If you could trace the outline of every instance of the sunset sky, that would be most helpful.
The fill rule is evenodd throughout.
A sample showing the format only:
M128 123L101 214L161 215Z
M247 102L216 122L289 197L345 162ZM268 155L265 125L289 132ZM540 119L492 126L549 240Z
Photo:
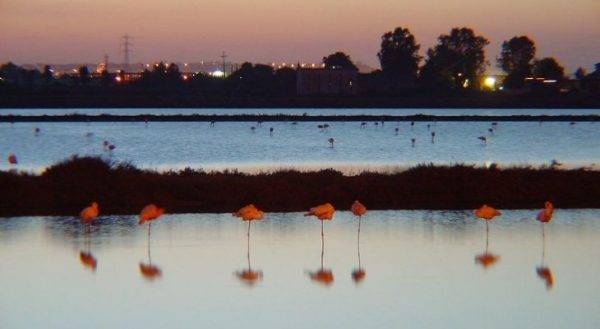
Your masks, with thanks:
M0 0L0 62L11 60L17 63L57 63L100 62L105 51L113 62L122 62L118 46L120 36L127 33L135 37L132 62L149 62L161 59L172 61L195 61L217 59L222 50L226 50L233 61L271 62L276 61L319 61L324 55L339 50L347 52L353 59L378 68L377 54L381 34L398 26L409 27L422 46L421 53L434 43L439 34L446 33L454 26L469 26L492 41L487 50L488 59L494 68L501 41L516 35L527 34L537 42L539 56L556 56L570 74L580 65L590 69L600 60L600 0L508 0L498 1L462 0L356 0L334 1L304 0L261 0L249 1L235 0L213 1L181 0Z

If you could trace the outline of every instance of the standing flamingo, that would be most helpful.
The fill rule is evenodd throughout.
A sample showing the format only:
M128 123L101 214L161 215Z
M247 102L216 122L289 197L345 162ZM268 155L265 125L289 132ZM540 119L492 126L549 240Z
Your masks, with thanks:
M536 220L540 221L542 226L542 253L541 264L536 268L536 272L538 276L545 282L546 287L548 290L552 288L554 283L554 278L551 269L545 265L545 251L546 247L545 238L545 228L546 224L552 220L554 208L552 203L550 201L546 201L543 209L539 211L538 215L536 216Z
M335 139L331 137L331 138L328 139L328 141L330 144L330 148L332 148L333 150L334 146Z
M81 220L86 226L85 237L85 241L86 249L81 251L79 255L80 262L87 268L95 272L97 266L97 262L96 258L92 255L91 250L91 243L90 238L91 230L90 226L92 221L99 215L99 208L97 202L92 202L89 206L85 208L80 212L79 216Z
M358 264L358 268L352 271L351 275L354 282L357 283L361 282L366 277L366 271L362 268L361 264L360 249L360 240L361 224L362 216L366 214L366 208L363 204L358 201L354 201L350 209L355 216L358 216L359 220L358 224L357 239L357 248Z
M416 140L417 139L413 138L411 140L411 145L414 149L416 141Z
M97 262L96 258L92 255L91 250L91 243L90 238L91 230L90 226L92 221L99 215L99 207L97 202L92 202L89 206L85 208L80 212L79 216L81 220L86 226L85 237L85 241L86 249L81 251L79 255L80 262L87 268L95 272L97 266Z
M435 132L431 132L431 142L432 144L435 143L435 138L436 134Z
M333 281L334 278L331 270L325 269L323 265L324 251L324 227L323 222L326 220L332 220L335 209L329 202L325 204L310 208L308 212L303 215L306 216L316 216L321 222L321 265L320 269L314 272L310 272L308 273L311 279L326 285L330 285Z
M11 153L10 153L7 158L8 163L12 166L12 165L16 165L18 163L18 159L17 159L16 155L15 155Z
M486 224L486 248L484 253L476 256L475 259L476 263L481 264L485 268L489 267L498 261L499 256L493 254L488 251L489 243L489 227L488 222L497 216L501 216L501 212L492 207L484 205L478 209L474 210L474 214L477 218L485 220Z
M395 135L398 135L399 133L399 129L397 126L395 129Z
M270 136L273 136L274 128L272 127L270 127L269 132Z
M251 222L255 220L262 220L264 216L264 212L259 210L252 203L238 210L239 211L232 214L232 215L241 219L248 222L247 237L247 256L248 268L236 272L236 276L243 282L251 286L255 284L258 280L262 279L262 271L258 270L254 270L251 268L250 255L250 232Z

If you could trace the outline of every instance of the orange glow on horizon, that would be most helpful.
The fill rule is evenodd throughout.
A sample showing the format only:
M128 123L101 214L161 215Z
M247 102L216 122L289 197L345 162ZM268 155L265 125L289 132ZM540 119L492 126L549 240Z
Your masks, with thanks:
M600 52L600 2L596 0L557 1L534 0L522 1L484 2L472 0L430 1L408 0L397 3L383 0L345 2L308 0L302 2L262 0L251 2L236 0L206 3L189 0L183 0L165 10L165 0L133 0L125 2L117 0L95 1L3 0L0 12L0 62L11 60L17 63L63 63L100 62L104 53L108 53L111 61L119 62L118 37L127 33L134 36L132 62L146 62L159 58L167 58L176 61L198 62L208 59L216 59L224 48L231 56L231 61L274 62L319 61L324 56L339 49L350 54L353 59L377 68L377 53L381 34L399 25L410 28L422 46L421 55L435 42L437 36L456 26L468 26L490 39L491 43L487 50L492 69L502 41L516 35L527 34L537 42L539 57L555 56L572 72L579 64L591 68L597 59L596 54Z

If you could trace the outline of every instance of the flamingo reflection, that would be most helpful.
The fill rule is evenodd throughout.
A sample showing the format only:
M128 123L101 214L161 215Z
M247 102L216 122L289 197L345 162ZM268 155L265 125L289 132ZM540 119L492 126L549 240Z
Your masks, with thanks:
M329 269L324 268L323 262L324 254L324 226L323 224L324 220L332 220L335 209L330 203L326 203L312 208L304 216L316 216L321 222L321 256L320 269L316 271L312 272L308 272L309 277L314 281L322 284L327 286L332 284L334 280L333 272Z
M360 247L360 241L361 223L362 217L366 212L366 207L358 201L356 201L352 204L351 209L352 213L359 218L357 234L357 250L358 264L358 268L352 271L351 275L354 282L359 283L364 280L366 275L366 271L362 268L361 264Z
M486 224L486 243L485 252L481 254L475 256L475 263L487 268L495 264L499 260L499 256L489 252L489 226L488 222L497 216L501 215L501 212L492 207L484 205L478 209L474 210L475 217L485 220Z
M85 249L80 251L79 256L80 263L86 268L95 273L97 266L97 260L91 252L91 238L90 225L86 225L84 236L84 241Z
M160 208L153 204L150 204L143 208L140 214L139 219L139 224L142 225L146 222L148 222L147 249L148 263L139 262L139 269L142 276L146 279L152 281L162 276L162 270L157 266L152 264L151 257L150 241L151 231L151 222L157 219L164 213L164 209Z
M536 219L541 222L542 232L542 250L541 263L536 269L536 273L539 278L545 282L546 289L549 290L553 287L554 283L554 278L551 269L545 265L545 253L546 247L545 228L546 224L552 220L553 212L554 208L552 202L546 201L543 209L537 215Z
M255 220L262 220L264 216L264 212L259 210L252 204L243 207L232 215L241 219L248 222L247 231L247 262L248 268L240 270L235 272L235 274L239 280L248 285L252 286L260 280L262 280L263 274L261 270L253 270L251 266L250 255L250 234L251 222Z

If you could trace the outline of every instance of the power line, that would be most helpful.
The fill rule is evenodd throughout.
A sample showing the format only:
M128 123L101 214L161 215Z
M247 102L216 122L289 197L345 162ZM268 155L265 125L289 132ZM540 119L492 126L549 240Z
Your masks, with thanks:
M120 38L120 52L124 55L123 62L125 70L125 71L129 71L130 60L130 56L132 51L132 47L133 45L131 41L133 38L127 34L126 34Z
M224 74L226 73L225 68L226 61L227 55L225 51L223 51L220 57L221 57L222 61L222 70Z

